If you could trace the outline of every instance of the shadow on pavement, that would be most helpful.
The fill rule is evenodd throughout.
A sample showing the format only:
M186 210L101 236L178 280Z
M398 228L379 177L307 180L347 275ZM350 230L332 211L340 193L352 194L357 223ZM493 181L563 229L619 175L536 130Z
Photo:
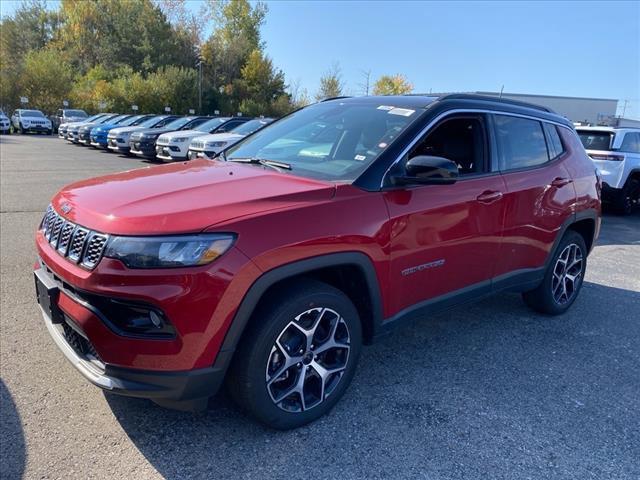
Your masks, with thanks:
M420 472L447 472L458 478L523 478L535 470L540 477L570 474L582 479L593 474L600 478L625 478L634 468L635 452L623 455L616 448L640 440L627 425L638 425L637 405L640 328L629 312L640 312L640 293L587 282L569 313L559 317L540 316L527 309L517 294L504 294L433 317L401 330L363 351L358 373L345 397L331 413L315 423L291 432L278 432L262 427L239 411L223 393L211 401L209 411L197 414L166 410L146 401L105 394L106 399L125 432L145 457L166 478L225 477L280 478L286 472L298 478L366 478L406 478ZM608 461L615 455L618 463Z
M603 215L600 235L595 246L614 245L640 245L640 211L637 211L630 215L624 216L613 213L606 213Z
M22 477L25 468L26 458L25 442L21 420L11 395L4 382L0 380L0 407L1 422L0 445L0 478L7 479L17 479Z

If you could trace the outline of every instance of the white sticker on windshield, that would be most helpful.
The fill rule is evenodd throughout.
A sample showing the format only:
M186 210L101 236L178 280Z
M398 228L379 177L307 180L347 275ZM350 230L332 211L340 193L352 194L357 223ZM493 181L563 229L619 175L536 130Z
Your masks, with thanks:
M353 158L358 161L362 161L366 160L366 156L364 155L357 155Z
M406 117L411 116L414 112L415 114L415 110L400 108L394 108L388 111L389 114L405 116Z
M384 105L381 105L376 108L379 110L384 110L389 111L394 109L396 107Z

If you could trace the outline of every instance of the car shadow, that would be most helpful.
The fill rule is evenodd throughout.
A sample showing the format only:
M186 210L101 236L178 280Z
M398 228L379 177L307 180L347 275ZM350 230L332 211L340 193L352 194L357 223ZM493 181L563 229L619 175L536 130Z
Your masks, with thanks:
M596 246L619 245L640 245L640 210L625 216L612 213L605 213L602 218L602 223L599 237L596 242Z
M189 413L163 409L146 400L124 398L108 393L104 396L123 429L145 458L166 478L282 477L294 470L296 478L343 476L349 478L405 476L427 465L427 458L436 458L442 468L464 459L467 468L495 477L510 476L513 463L538 469L527 449L518 445L535 445L542 455L557 459L557 448L570 449L576 457L590 459L599 445L627 441L610 423L637 422L637 396L619 393L638 388L638 376L632 371L620 371L619 359L639 351L640 326L629 318L629 311L640 311L640 293L586 282L580 296L567 314L557 317L540 316L525 307L518 294L503 294L414 323L364 350L354 382L336 408L314 423L290 432L271 431L241 413L223 392L212 400L206 413ZM486 458L496 459L488 473ZM509 458L504 457L505 442L509 443ZM640 368L640 362L635 354L635 369ZM590 468L588 460L581 468ZM589 410L580 409L588 402Z
M22 423L11 394L2 380L0 380L0 409L2 418L0 440L0 478L7 479L16 479L21 478L25 469L26 459L26 454L25 441L22 427Z

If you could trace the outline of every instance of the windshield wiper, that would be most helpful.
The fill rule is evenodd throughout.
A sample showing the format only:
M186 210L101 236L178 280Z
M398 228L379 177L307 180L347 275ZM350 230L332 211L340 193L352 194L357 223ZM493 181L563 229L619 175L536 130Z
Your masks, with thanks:
M233 158L226 161L233 162L255 164L273 168L279 171L284 169L285 170L292 170L292 165L282 162L271 160L253 157L249 158Z

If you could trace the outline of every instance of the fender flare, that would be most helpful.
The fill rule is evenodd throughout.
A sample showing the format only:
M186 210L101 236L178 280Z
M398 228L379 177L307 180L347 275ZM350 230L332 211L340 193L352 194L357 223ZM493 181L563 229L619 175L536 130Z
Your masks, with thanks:
M569 228L576 223L583 220L594 220L594 236L591 248L592 250L597 238L598 230L598 221L599 215L595 209L588 209L573 213L570 217L565 220L561 226L555 239L552 247L544 264L545 272L557 250L560 242Z
M374 332L382 322L382 302L378 278L371 259L365 254L361 252L342 252L314 257L296 261L277 267L262 274L251 286L245 295L233 318L215 361L215 367L226 370L230 364L234 352L241 338L258 303L268 289L280 281L317 270L330 267L349 266L354 266L360 269L364 277L371 300L372 321Z

